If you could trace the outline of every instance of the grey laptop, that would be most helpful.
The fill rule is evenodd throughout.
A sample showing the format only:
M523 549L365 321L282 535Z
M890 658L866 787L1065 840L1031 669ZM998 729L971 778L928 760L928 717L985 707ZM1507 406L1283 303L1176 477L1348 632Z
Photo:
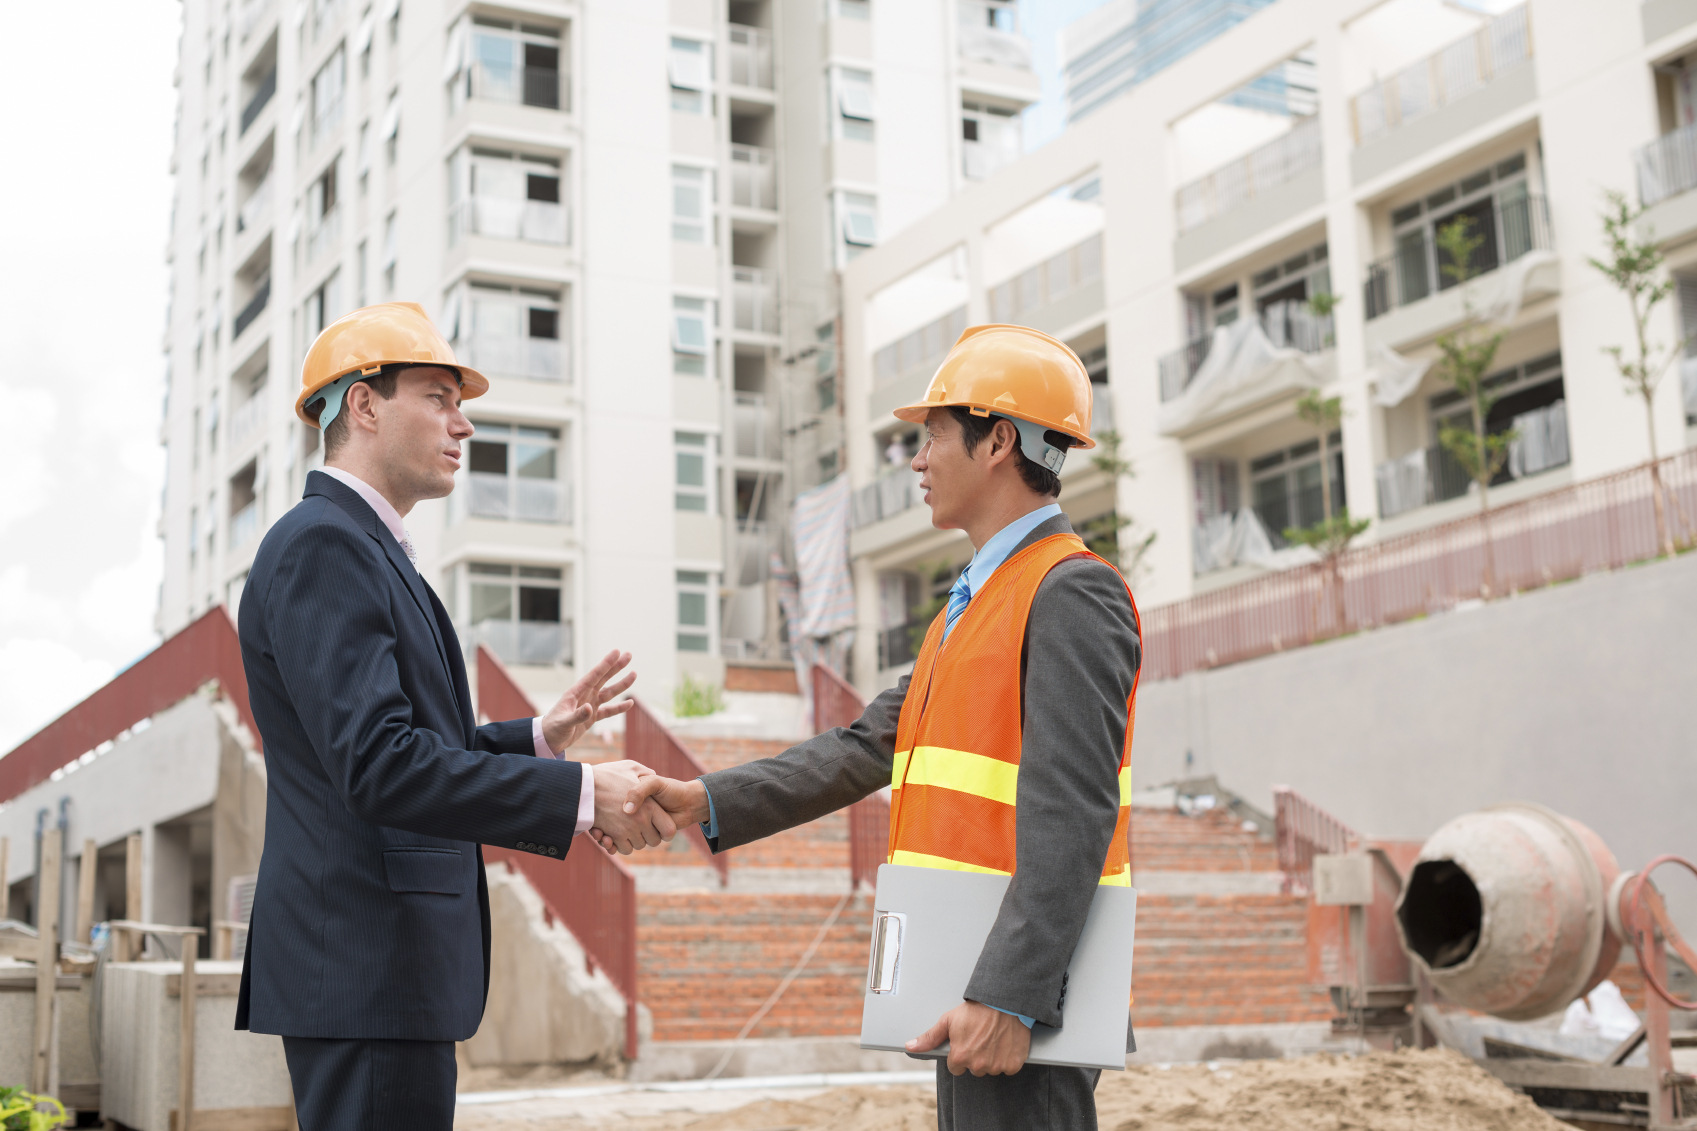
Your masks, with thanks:
M878 871L871 952L860 1042L862 1048L906 1052L906 1042L928 1030L945 1012L959 1005L984 943L996 919L1010 877L884 863ZM1081 937L1069 963L1063 1027L1055 1028L1039 1023L1033 1030L1029 1063L1124 1070L1132 971L1136 894L1130 887L1100 886L1096 893ZM926 1056L936 1059L948 1055L946 1044Z

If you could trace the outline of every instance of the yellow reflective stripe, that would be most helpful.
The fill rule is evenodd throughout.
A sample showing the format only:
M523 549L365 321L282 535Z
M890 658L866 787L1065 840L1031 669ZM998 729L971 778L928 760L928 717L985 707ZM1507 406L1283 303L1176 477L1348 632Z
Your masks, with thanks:
M1125 807L1130 805L1132 793L1132 781L1131 768L1127 766L1119 771L1118 777L1119 789L1119 806Z
M1098 886L1116 886L1131 887L1131 872L1128 864L1120 872L1101 876Z
M911 750L905 750L894 753L891 784L893 789L899 789L902 784L904 772L911 755Z
M896 850L890 857L889 863L895 864L1003 876L1012 874L1008 872L958 861L932 855L904 850Z
M1017 790L1018 766L985 756L937 747L916 747L911 754L904 784L946 788L1010 805L1015 804Z

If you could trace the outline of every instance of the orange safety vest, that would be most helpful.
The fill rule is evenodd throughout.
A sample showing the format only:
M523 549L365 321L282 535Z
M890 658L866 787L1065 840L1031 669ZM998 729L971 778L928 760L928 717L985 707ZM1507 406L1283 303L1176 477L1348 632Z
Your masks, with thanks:
M899 718L893 769L888 859L889 863L1004 875L1016 870L1015 806L1023 720L1021 657L1027 622L1039 586L1052 567L1069 558L1087 557L1101 562L1074 533L1052 535L1007 559L975 595L943 646L946 609L933 620L917 660ZM1120 811L1099 883L1130 887L1128 832L1136 678L1127 701L1127 724L1118 773ZM1133 601L1134 621L1141 627Z

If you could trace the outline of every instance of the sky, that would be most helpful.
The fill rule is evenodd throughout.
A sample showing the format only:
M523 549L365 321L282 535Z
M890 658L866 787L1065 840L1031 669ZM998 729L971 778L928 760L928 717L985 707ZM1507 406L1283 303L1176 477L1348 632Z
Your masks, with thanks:
M163 559L157 534L165 456L158 442L164 392L163 354L168 274L164 256L173 188L169 168L176 100L172 79L181 17L178 0L57 0L51 5L11 5L0 49L0 105L16 108L0 116L0 152L26 156L0 184L0 262L0 339L8 349L0 375L11 423L6 491L0 492L0 752L8 751L159 642L153 626ZM1027 149L1059 136L1066 120L1055 33L1103 0L1020 0L1022 28L1031 39L1045 98L1026 114ZM81 27L74 67L40 45L62 41L66 24Z
M0 373L10 432L5 490L0 491L0 751L9 750L152 646L162 551L155 533L164 465L158 438L162 406L167 273L164 255L172 189L168 170L176 96L172 81L181 6L174 0L56 0L53 4L7 6L7 33L0 45L0 151L13 156L0 186L0 341L7 347ZM81 27L74 56L43 48L64 41L66 26Z

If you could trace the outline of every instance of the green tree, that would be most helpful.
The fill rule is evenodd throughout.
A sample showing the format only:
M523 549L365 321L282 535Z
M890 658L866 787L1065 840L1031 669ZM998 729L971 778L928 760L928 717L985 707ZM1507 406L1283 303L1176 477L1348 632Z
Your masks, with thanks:
M1152 531L1146 534L1133 530L1129 537L1123 533L1136 525L1132 516L1120 514L1117 508L1084 523L1079 533L1088 549L1116 566L1130 582L1135 583L1144 568L1146 556L1158 536ZM1096 435L1097 447L1091 458L1092 466L1107 475L1117 491L1120 480L1131 480L1135 475L1133 464L1121 454L1123 439L1117 431L1110 429Z
M1310 313L1319 318L1324 318L1332 316L1342 297L1328 291L1322 291L1316 293L1308 298L1305 304ZM1329 331L1325 336L1323 344L1326 348L1335 345L1335 335Z
M1638 394L1644 406L1658 543L1666 556L1672 556L1676 549L1666 514L1667 497L1660 473L1653 405L1659 382L1690 340L1689 336L1668 348L1652 342L1648 326L1653 310L1672 295L1676 282L1663 271L1663 257L1653 242L1637 240L1635 230L1644 210L1632 207L1622 192L1606 191L1607 207L1601 216L1608 249L1608 259L1588 258L1588 262L1626 296L1632 311L1636 343L1635 356L1629 357L1623 346L1604 347L1621 376L1629 394Z
M7 1131L48 1131L67 1122L67 1116L59 1100L49 1096L32 1094L21 1087L0 1087L0 1129Z
M1345 611L1341 571L1341 560L1350 543L1369 527L1371 519L1351 520L1346 507L1334 514L1332 505L1331 458L1329 447L1331 433L1340 425L1343 415L1340 397L1323 398L1318 390L1310 390L1297 401L1297 409L1299 417L1314 426L1318 433L1321 461L1322 520L1306 528L1287 528L1282 532L1287 542L1313 548L1321 557L1326 588L1332 591L1336 624L1340 632L1345 624ZM1317 600L1314 618L1317 627L1320 604Z
M1439 355L1436 372L1466 401L1471 413L1470 428L1444 425L1439 432L1439 444L1451 454L1478 487L1481 517L1484 522L1486 564L1483 590L1487 596L1494 586L1494 555L1489 526L1489 485L1507 461L1510 445L1518 433L1508 430L1492 434L1487 431L1488 414L1500 398L1485 385L1506 332L1488 329L1475 303L1470 281L1478 272L1474 258L1486 239L1475 231L1475 220L1465 215L1439 229L1436 238L1442 273L1462 288L1463 322L1458 328L1437 336Z
M724 709L725 703L722 691L718 686L696 678L686 673L674 689L673 700L673 715L677 718L708 716Z

